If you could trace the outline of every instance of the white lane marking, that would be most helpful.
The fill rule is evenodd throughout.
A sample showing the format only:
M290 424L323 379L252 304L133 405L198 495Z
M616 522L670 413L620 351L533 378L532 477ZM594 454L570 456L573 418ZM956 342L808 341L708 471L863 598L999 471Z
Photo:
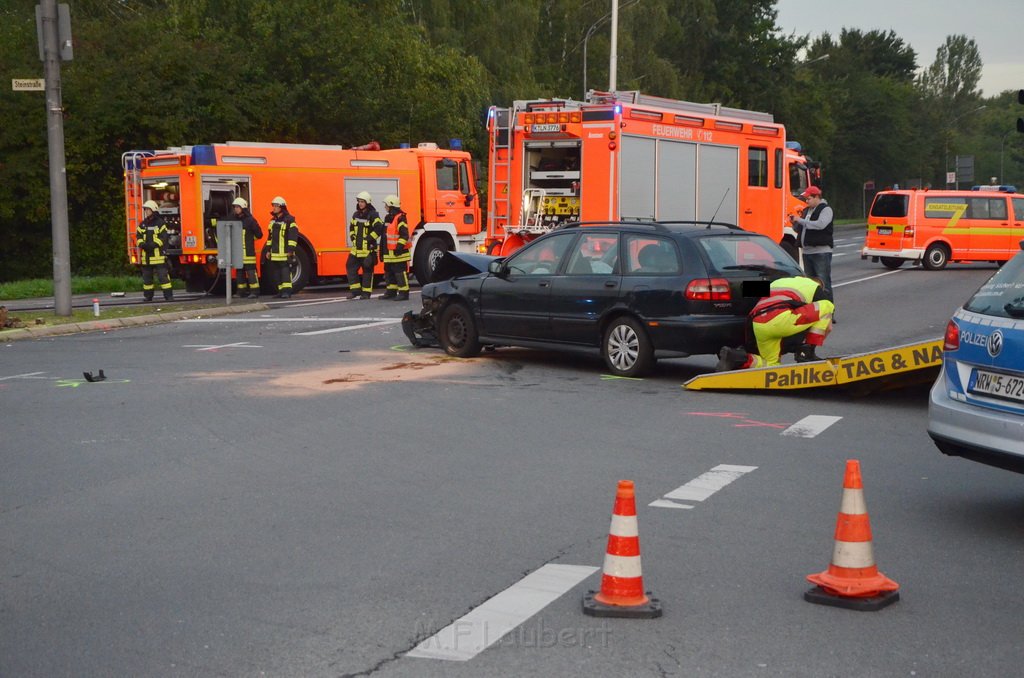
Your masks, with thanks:
M899 269L866 277L839 283L834 283L833 288L839 287L860 282L895 274L898 274L911 269Z
M839 416L815 415L809 415L798 421L782 432L780 435L794 437L813 438L843 418Z
M292 333L293 336L309 336L340 332L375 327L385 325L401 323L401 318L396 319L389 319L376 322L371 322L357 325L305 332Z
M692 509L695 507L691 505L677 503L669 500L659 499L649 504L649 506L654 507L685 509Z
M261 323L284 322L368 322L397 320L393 318L377 317L325 317L315 316L313 317L296 317L292 318L274 317L246 318L219 318L221 317L186 319L175 321L182 323Z
M835 258L847 255L851 253L834 253L833 256L833 258Z
M668 506L661 501L664 500L703 501L715 493L744 475L759 468L755 466L747 466L723 464L717 466L680 487L667 494L660 500L653 502L648 506L683 508L685 505Z
M453 661L467 661L490 646L596 571L598 567L548 564L528 575L512 586L489 599L469 613L422 642L405 656Z
M238 342L234 343L221 345L183 345L184 348L195 348L197 352L206 351L215 351L227 348L262 348L262 346L256 345L252 345L248 342Z
M851 243L836 244L835 246L836 248L843 247L858 247L862 245L862 242L849 242Z
M37 375L42 375L46 372L34 372L32 373L26 373L17 375L13 375L5 377L0 377L0 381L11 379L30 378L38 378Z

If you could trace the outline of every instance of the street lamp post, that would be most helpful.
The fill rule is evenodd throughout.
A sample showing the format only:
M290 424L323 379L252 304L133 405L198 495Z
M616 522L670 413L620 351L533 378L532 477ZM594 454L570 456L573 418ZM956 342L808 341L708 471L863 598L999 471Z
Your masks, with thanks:
M1006 183L1005 181L1003 159L1004 144L1006 139L1008 135L1014 132L1016 130L1010 130L1005 132L1001 139L1000 148L1000 164L999 183L1002 184Z
M953 118L949 123L945 134L944 173L946 174L945 181L945 186L948 190L950 184L948 177L949 172L948 167L948 149L949 133L955 123L966 116L980 111L988 107L985 104L978 107ZM957 189L958 187L958 176L957 179Z

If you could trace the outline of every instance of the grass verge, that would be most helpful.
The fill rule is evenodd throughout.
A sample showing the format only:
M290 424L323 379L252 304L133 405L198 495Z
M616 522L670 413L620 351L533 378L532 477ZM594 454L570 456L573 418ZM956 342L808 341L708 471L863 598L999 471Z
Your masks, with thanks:
M9 329L18 329L28 327L42 327L93 321L111 320L137 316L214 307L223 305L223 301L211 301L208 303L201 302L177 303L156 303L141 305L101 306L99 318L95 316L92 309L73 309L71 317L56 316L51 311L31 311L25 312L7 311L7 322L21 321ZM0 328L0 338L6 330Z
M71 280L71 294L79 294L121 292L133 292L141 290L141 278L137 276L73 276ZM23 299L54 296L52 279L31 279L27 280L0 283L0 299ZM184 289L183 281L172 279L173 289Z

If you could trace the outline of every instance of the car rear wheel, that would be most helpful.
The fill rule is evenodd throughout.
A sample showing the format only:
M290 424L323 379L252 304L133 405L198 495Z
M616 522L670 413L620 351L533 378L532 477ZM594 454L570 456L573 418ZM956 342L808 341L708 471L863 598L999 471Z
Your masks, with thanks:
M883 265L887 268L892 269L899 269L903 264L905 260L900 258L890 257L881 257L880 260Z
M923 262L923 266L928 270L941 270L948 264L950 254L948 249L944 244L938 243L934 243L927 248L924 255Z
M637 377L648 373L653 367L655 361L651 342L641 325L634 318L623 316L613 320L606 329L602 344L602 355L610 371L616 376Z
M438 341L447 354L457 357L464 358L472 357L480 353L481 348L475 323L469 308L460 303L452 303L442 312L438 328Z

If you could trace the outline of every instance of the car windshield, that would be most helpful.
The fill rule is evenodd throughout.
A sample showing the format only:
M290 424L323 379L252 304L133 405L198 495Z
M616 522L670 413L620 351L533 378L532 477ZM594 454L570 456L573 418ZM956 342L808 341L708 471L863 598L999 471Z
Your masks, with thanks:
M765 237L754 235L731 235L725 236L706 236L699 239L701 246L710 260L712 267L719 272L741 270L757 270L771 273L775 272L788 275L801 275L800 271L791 257L777 244Z
M1024 252L1021 252L1008 262L986 282L964 306L965 310L987 315L1011 318L1024 318Z

